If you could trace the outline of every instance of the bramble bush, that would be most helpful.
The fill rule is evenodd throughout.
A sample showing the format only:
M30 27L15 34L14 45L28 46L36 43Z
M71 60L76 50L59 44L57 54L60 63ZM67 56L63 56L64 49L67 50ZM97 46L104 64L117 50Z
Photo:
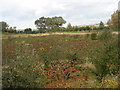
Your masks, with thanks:
M64 87L60 85L66 84L64 82L59 84L60 83L55 83L57 82L61 82L69 79L73 79L78 78L76 77L80 75L79 74L73 75L72 74L76 72L80 72L80 69L76 69L74 66L76 65L71 66L71 63L68 61L64 62L60 62L62 63L55 62L51 64L49 64L47 69L42 72L42 75L45 75L47 78L49 82L47 83L49 83L46 88L51 88L62 87ZM73 62L77 64L80 62Z

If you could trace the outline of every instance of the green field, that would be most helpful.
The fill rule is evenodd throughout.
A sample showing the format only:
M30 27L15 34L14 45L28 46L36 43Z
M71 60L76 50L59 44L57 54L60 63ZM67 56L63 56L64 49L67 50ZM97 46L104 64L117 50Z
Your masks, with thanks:
M118 66L119 68L118 60L118 45L117 47L118 36L116 35L112 35L111 32L107 31L103 31L102 33L97 35L98 34L92 33L94 34L78 35L60 35L62 36L55 35L30 37L31 36L27 37L11 38L9 35L8 39L3 39L2 47L3 61L3 87L18 87L27 88L25 87L34 88L117 88L118 86L118 81L117 83L118 78L116 78L118 75Z

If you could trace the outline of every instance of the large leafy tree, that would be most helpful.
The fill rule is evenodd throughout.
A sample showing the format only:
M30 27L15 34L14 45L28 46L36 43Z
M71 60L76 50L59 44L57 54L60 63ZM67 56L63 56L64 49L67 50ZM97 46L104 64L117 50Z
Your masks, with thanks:
M35 21L35 25L36 25L38 29L45 29L45 19L46 21L45 17L43 17L39 18L39 19Z
M40 30L41 29L50 29L48 30L53 29L57 27L58 28L62 26L62 25L66 23L66 21L61 17L53 17L51 18L47 17L49 18L42 17L37 20L35 22L36 27Z

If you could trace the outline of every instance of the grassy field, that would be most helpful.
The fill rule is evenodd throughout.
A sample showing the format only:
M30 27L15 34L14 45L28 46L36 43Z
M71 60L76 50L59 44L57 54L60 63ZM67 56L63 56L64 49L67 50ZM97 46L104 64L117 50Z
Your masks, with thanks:
M118 86L117 78L118 74L118 51L117 40L118 42L117 34L113 35L109 32L104 32L98 35L94 33L93 34L77 35L54 35L44 36L38 37L40 36L32 37L31 36L25 37L20 37L18 38L9 36L7 39L3 39L2 47L3 61L3 87L22 87L27 88L25 87L34 88L117 88Z

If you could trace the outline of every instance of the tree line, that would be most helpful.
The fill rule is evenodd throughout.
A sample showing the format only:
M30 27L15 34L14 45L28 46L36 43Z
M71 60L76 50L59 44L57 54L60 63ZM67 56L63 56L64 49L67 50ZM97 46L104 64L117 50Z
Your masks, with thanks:
M37 29L38 30L32 30L31 28L27 28L21 31L16 30L16 26L15 28L9 28L8 30L8 26L9 26L5 21L2 27L6 27L1 31L11 33L24 33L29 34L33 33L31 34L39 33L54 32L68 32L81 31L85 31L98 30L109 29L116 30L120 30L120 11L119 10L115 11L111 16L111 19L108 20L107 25L109 26L105 26L105 24L101 21L98 25L98 26L93 25L83 26L72 26L69 22L66 28L62 26L65 24L66 24L66 20L62 19L64 18L60 16L58 18L57 16L53 17L49 18L51 17L42 17L36 20L35 21L34 23Z

